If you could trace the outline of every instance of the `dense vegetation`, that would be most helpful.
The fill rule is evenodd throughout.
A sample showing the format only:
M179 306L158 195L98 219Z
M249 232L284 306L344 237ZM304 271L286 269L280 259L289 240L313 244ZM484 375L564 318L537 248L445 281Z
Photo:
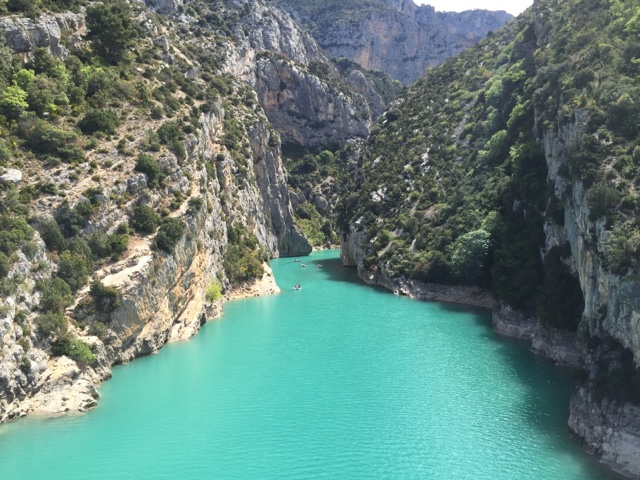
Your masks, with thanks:
M640 203L637 190L640 185L639 111L640 107L638 2L599 0L539 1L538 18L547 30L537 36L531 13L523 15L470 50L436 68L410 88L372 130L363 166L364 178L344 201L340 218L343 231L351 225L366 232L369 246L364 267L393 276L411 277L428 282L472 284L491 288L499 300L537 316L548 325L575 330L584 304L578 282L563 260L571 254L565 247L554 249L542 259L540 253L544 246L543 224L563 224L565 203L572 201L571 191L557 192L547 184L547 163L540 146L546 132L556 132L578 121L581 134L565 151L566 167L559 173L570 182L579 181L584 186L592 221L606 221L609 240L602 260L615 274L638 270L640 255ZM548 41L549 48L537 48L539 41Z
M318 247L339 244L339 237L334 206L345 193L350 179L353 175L356 165L354 157L358 154L359 149L350 143L341 148L337 145L331 145L324 149L311 150L293 145L283 145L283 158L288 174L288 184L291 191L301 202L293 202L295 207L294 212L297 224L312 245ZM317 204L323 207L319 212Z
M220 1L190 2L185 12L198 20L192 27L200 36L186 29L180 31L182 54L167 61L162 46L153 45L135 19L143 6L123 0L108 0L98 3L81 0L0 0L0 15L13 14L36 18L43 13L86 10L87 36L80 42L63 36L64 57L55 57L45 48L34 49L28 56L16 55L6 45L0 34L0 174L7 168L21 169L24 179L18 184L0 184L0 289L3 295L13 295L24 281L24 273L15 264L33 260L32 270L37 277L41 300L34 310L37 338L49 344L54 355L66 354L81 363L91 363L94 357L88 345L74 336L76 331L88 326L88 333L104 339L111 314L120 303L118 290L91 279L96 270L128 253L131 236L146 237L156 256L173 253L186 231L186 222L171 215L172 210L189 217L208 207L200 197L198 188L168 189L166 179L171 172L159 160L173 153L178 163L186 159L185 138L201 127L200 114L209 112L215 102L221 102L228 113L226 147L239 166L238 177L245 178L250 154L241 115L235 121L233 112L243 109L255 117L255 98L250 89L221 74L220 32L228 42L229 25L239 23L238 13L232 9L220 11ZM227 262L235 282L261 274L264 255L245 231L235 239L238 243ZM112 225L103 223L106 197L128 215ZM116 195L112 188L141 173L146 176L135 195L126 188ZM39 245L33 240L36 229L46 245L53 268L52 274L37 273L48 269ZM199 66L197 79L185 74L194 65L185 60L189 55ZM138 124L151 125L143 138L133 135ZM148 14L155 29L167 21L155 14ZM24 325L23 351L29 350L29 329ZM210 179L217 175L213 161L205 166ZM199 42L208 37L215 48L205 51ZM30 368L25 356L24 371ZM47 208L33 209L36 203Z

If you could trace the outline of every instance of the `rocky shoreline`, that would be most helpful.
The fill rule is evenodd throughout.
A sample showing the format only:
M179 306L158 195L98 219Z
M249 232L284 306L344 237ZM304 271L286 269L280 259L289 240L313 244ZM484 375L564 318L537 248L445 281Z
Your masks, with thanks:
M81 368L72 360L64 356L51 358L47 364L47 374L41 379L39 391L31 398L17 399L15 406L6 410L11 412L11 416L2 420L14 420L29 415L46 418L87 412L98 405L100 395L99 388L101 383L111 378L111 367L107 361L105 350L103 346L101 351L95 352L98 364L91 367ZM246 298L277 294L280 290L274 278L270 267L265 263L265 271L262 277L242 284L234 288L217 301L205 305L204 311L200 316L195 315L188 324L175 323L168 335L166 341L158 345L155 349L140 354L126 361L113 363L115 365L129 362L141 357L156 354L166 344L190 339L198 333L204 324L220 318L223 312L223 306L227 301Z

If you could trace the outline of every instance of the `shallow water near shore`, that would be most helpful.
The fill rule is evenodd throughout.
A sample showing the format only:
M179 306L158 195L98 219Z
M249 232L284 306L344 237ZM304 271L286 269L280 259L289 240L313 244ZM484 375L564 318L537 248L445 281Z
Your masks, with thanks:
M602 480L615 478L567 437L568 406L573 384L569 373L528 352L528 344L501 338L493 333L487 311L397 297L359 283L354 270L341 267L337 251L323 251L304 259L308 267L284 258L272 262L275 277L283 292L279 295L228 302L223 317L204 326L202 332L190 341L166 346L160 353L114 369L114 377L102 386L99 406L89 414L45 420L29 418L0 426L0 479L153 479L348 478L516 480Z

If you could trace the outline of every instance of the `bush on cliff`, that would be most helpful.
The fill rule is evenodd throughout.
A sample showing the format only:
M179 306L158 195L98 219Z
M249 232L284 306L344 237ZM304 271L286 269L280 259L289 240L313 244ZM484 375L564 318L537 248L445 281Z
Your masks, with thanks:
M216 301L222 297L222 284L217 280L213 280L208 286L205 294L205 298L207 302L212 303Z
M183 222L179 219L170 217L164 220L156 236L155 243L159 249L171 254L173 253L177 244L184 234L185 226Z
M98 132L102 132L110 134L114 134L121 123L117 114L113 110L101 109L92 110L87 113L79 123L78 126L83 133L88 135Z
M157 229L159 222L159 217L155 210L147 205L139 204L139 205L134 206L130 223L135 230L147 233L153 233Z
M82 365L87 365L92 363L95 361L95 357L91 350L91 347L85 342L68 334L67 334L52 344L52 353L57 356L61 356L64 355L72 359Z

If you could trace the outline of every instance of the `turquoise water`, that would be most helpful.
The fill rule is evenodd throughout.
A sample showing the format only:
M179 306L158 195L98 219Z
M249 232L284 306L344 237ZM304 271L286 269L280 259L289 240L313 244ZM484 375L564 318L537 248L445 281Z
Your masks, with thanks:
M86 415L47 420L27 419L0 426L0 479L316 479L358 479L591 480L612 478L567 437L566 422L572 383L569 375L528 352L527 345L499 338L492 332L488 315L484 312L397 297L359 284L352 270L341 268L335 252L320 252L307 259L308 269L286 258L272 262L282 295L229 302L222 319L206 325L193 340L167 346L160 353L114 369L113 379L102 385L100 406ZM295 283L302 284L302 291L292 290ZM314 267L322 261L324 269Z

